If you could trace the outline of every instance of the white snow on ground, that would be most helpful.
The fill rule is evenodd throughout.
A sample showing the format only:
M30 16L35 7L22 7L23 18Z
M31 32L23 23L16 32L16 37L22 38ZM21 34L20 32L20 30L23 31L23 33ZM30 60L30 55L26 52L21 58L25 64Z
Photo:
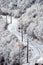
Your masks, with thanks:
M18 31L18 23L19 25L18 19L14 18L13 16L12 18L12 22L13 23L9 24L8 29L12 34L16 35L19 39L20 41L21 39L20 35L21 35ZM11 17L8 17L8 22L10 18Z
M30 64L28 65L34 65L35 61L36 58L42 54L43 49L43 45L39 45L40 42L37 42L37 40L34 41L33 42L29 36L30 39L29 44L29 48L30 46L32 50L31 51L31 55L32 53L30 60L29 59ZM15 35L20 41L23 45L24 44L25 47L27 44L26 40L27 42L27 35L24 35L24 36L23 40L24 38L23 43L22 43L21 38L22 40L21 36L21 33L18 32L18 26L19 22L18 19L17 19L13 17L12 18L12 24L9 24L8 29L11 33ZM10 18L8 17L9 18L8 20L8 22ZM34 53L33 54L33 52L34 52ZM38 61L39 63L39 60ZM33 62L34 62L34 63L33 64Z
M16 35L16 37L21 41L19 42L23 42L20 40L22 40L21 33L18 32L18 26L19 22L18 19L17 19L13 17L12 18L12 22L13 23L9 24L8 29L12 34ZM26 42L27 37L26 36L28 35L24 35L24 37L23 41L24 39L23 43L25 41ZM11 17L8 17L8 22L10 18ZM24 45L27 45L27 43L24 43Z
M43 63L43 56L41 57L37 60L37 63Z
M29 62L30 64L28 65L34 65L36 61L37 62L40 62L38 61L42 62L43 60L42 55L43 57L43 40L42 42L43 38L43 6L39 4L36 4L26 10L25 14L23 14L23 17L22 15L20 19L19 19L12 17L12 24L11 22L8 26L8 30L12 33L10 34L14 34L18 39L21 43L22 44L25 46L27 45L27 36L29 40L28 39L29 43L29 46L31 50L30 53ZM26 28L27 31L26 32L28 33L28 37L27 34L22 35L24 36L23 39L23 43L22 40L21 34L22 33L18 32L18 28L19 22L23 22L23 24L25 28L24 29ZM6 16L9 18L7 20L9 24L10 20L10 16ZM24 60L23 58L25 64L26 60L26 56ZM17 14L17 13L16 12L16 14ZM4 20L4 17L3 18ZM29 35L30 35L30 36L29 37ZM26 51L26 50L25 49L25 51ZM11 55L12 57L12 54Z
M8 27L8 29L14 34L13 32L16 32L17 30L18 24L18 20L13 17L12 18L12 25L11 23ZM8 22L10 18L11 17L8 17Z

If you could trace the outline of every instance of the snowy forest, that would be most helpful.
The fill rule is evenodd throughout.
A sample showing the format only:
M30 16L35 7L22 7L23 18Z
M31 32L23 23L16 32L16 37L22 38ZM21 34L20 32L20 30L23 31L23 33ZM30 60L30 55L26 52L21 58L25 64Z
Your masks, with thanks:
M0 0L0 65L43 65L43 0Z

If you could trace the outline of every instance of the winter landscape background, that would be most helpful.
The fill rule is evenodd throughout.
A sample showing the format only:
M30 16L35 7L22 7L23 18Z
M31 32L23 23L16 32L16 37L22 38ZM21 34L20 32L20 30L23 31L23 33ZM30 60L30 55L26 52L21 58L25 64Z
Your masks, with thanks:
M41 64L39 63L43 64L43 0L0 0L0 65L19 65L19 63L25 65L35 65L35 63L38 63ZM28 64L27 61L27 41L28 43Z

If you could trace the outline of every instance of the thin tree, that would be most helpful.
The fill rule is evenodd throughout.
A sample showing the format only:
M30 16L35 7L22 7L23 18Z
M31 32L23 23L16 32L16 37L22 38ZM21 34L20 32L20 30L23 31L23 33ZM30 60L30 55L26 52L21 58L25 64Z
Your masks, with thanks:
M11 13L11 24L12 22L12 11Z
M28 34L27 37L27 64L29 60L28 58L29 54L29 45L28 38Z
M6 30L8 25L7 20L7 14L6 17L6 21L5 30Z
M22 23L20 27L21 29L20 28L21 36L22 40L21 40L23 43L23 26ZM19 65L21 65L21 60L20 57L21 59L20 55L21 57L20 51L21 53L20 48L20 42L19 44ZM22 27L21 28L21 26L22 26Z
M22 25L21 29L21 33L22 41L23 43L23 24L20 25Z
M6 24L7 22L7 14L6 16Z
M20 65L20 41L19 43L19 65Z
M8 25L7 18L7 14L6 17L6 21L5 29L6 31ZM7 10L7 6L6 4L6 8Z

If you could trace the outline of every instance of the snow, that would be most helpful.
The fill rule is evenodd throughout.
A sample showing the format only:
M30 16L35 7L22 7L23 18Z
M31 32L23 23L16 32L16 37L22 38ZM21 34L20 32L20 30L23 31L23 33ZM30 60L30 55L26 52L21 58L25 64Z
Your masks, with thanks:
M24 44L25 47L27 44L27 35L24 35L23 38L23 42L21 41L22 37L21 38L21 33L18 32L18 26L19 22L18 19L14 18L12 18L12 24L9 24L8 29L12 34L16 35L16 36L22 44ZM34 61L36 57L40 56L42 53L43 44L42 46L38 44L41 43L41 42L36 41L38 40L32 41L30 37L29 36L30 40L29 43L29 47L31 47L32 51L31 50L32 55L30 59L30 64L34 62L32 61ZM42 48L41 49L41 47L42 47ZM34 52L34 53L33 54L33 52ZM36 53L37 53L37 54L36 55Z
M7 62L8 65L12 65L14 64L12 64L15 60L16 57L18 61L19 57L18 59L19 55L19 47L21 51L21 63L23 63L23 65L34 65L36 63L43 63L43 3L42 5L43 2L40 0L29 0L31 1L27 0L12 0L12 3L11 0L6 1L4 0L0 1L2 2L2 6L1 4L2 8L1 8L4 12L4 8L7 12L8 11L8 9L10 14L10 9L14 15L13 17L12 15L12 23L11 20L11 16L7 16L7 20L8 26L6 30L5 29L6 20L6 16L3 16L2 14L2 19L4 20L0 20L0 54L2 51L5 58L5 62ZM26 60L27 60L26 56L27 58L27 49L26 51L27 47L27 39L28 37L28 41L29 47L28 45L29 51L29 58L28 56L29 60L29 62L28 64ZM22 28L23 32L23 42L22 39L21 33L22 34L20 31L22 27L23 24L23 30ZM6 59L8 59L12 62L9 64L8 62ZM19 30L18 28L21 26L21 27ZM19 46L20 43L20 48ZM7 5L7 9L6 7Z
M37 63L39 63L43 64L43 56L41 57L37 60Z

